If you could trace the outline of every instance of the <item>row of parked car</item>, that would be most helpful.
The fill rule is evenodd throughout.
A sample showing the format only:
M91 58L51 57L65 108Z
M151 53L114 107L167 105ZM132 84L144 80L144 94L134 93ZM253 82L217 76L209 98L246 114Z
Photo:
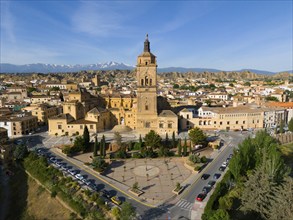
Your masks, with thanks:
M62 159L59 159L47 152L46 149L40 148L38 149L37 150L37 154L40 156L45 156L48 158L49 162L53 164L62 171L66 175L70 175L75 179L81 182L92 190L97 192L99 191L99 187L97 185L94 180L89 179L85 176L80 173L80 170L73 169L73 168L69 166L64 162L62 162ZM101 192L102 196L107 199L111 200L114 204L119 205L123 202L116 196L112 196L110 192L105 189L104 188Z
M213 179L215 180L210 180L207 185L208 186L204 186L201 193L199 194L198 195L196 198L197 201L203 201L207 195L212 189L216 182L216 180L220 178L221 177L221 173L216 173L213 175ZM233 154L230 154L226 160L226 161L223 162L219 169L219 171L220 171L224 172L227 167L231 158L232 158ZM201 177L202 180L206 180L212 175L208 174L203 174Z

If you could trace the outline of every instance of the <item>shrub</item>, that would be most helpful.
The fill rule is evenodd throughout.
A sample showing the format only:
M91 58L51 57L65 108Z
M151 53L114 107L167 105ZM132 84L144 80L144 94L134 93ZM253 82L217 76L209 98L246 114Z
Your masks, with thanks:
M201 157L200 161L201 159L201 163L206 163L207 161L207 160L206 156L202 156L204 157Z
M54 198L57 196L57 193L54 189L51 193L51 197Z
M197 165L199 166L195 166L194 170L197 171L199 171L201 168L201 166Z

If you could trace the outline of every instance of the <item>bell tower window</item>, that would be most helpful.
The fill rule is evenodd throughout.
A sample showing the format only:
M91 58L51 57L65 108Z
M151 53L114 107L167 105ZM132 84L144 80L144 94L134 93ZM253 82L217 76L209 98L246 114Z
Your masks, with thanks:
M146 75L145 80L145 85L148 85L148 77Z

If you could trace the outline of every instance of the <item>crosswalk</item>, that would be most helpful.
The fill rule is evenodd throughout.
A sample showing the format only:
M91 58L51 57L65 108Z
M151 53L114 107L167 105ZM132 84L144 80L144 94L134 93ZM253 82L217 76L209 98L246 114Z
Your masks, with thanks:
M180 200L176 203L176 207L177 206L184 210L188 210L188 211L192 208L193 204L193 203L187 201L187 200L182 199Z

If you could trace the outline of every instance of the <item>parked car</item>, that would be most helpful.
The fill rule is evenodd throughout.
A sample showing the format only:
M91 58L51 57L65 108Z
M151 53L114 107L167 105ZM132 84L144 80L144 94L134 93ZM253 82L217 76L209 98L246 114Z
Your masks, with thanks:
M202 180L205 180L209 178L210 176L210 174L203 174L201 177Z
M225 160L222 164L223 167L227 167L228 165L228 164Z
M97 191L98 191L98 186L96 184L92 183L91 183L88 185L92 190Z
M73 169L69 169L68 172L70 174L74 176L77 174L77 171Z
M234 154L230 154L229 157L231 159L233 155Z
M207 186L212 187L215 185L215 184L217 182L212 180L208 182Z
M221 175L222 174L216 173L215 173L213 177L215 179L219 179Z
M211 191L211 187L207 186L205 186L204 188L203 186L202 192L206 194L207 194Z
M227 168L225 166L221 166L219 169L219 171L223 171Z
M122 204L122 202L117 196L113 196L112 198L111 196L111 200L114 204L118 205Z
M80 174L76 174L75 177L80 180L84 179L84 177Z
M206 196L206 194L204 193L200 193L196 198L197 201L203 201Z
M110 192L104 189L103 191L102 189L102 195L107 198L110 198L111 196Z

